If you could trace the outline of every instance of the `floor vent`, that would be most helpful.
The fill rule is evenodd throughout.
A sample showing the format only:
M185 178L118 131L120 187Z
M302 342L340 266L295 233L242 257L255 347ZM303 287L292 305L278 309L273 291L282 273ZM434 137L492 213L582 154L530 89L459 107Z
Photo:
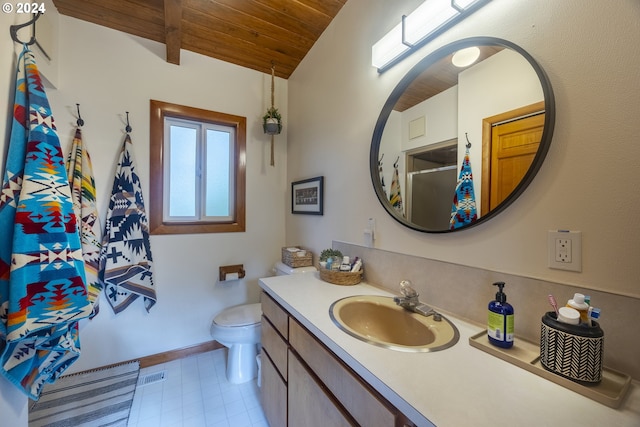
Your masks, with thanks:
M163 381L166 379L166 371L160 371L158 372L152 373L139 377L137 385L139 386L143 386Z

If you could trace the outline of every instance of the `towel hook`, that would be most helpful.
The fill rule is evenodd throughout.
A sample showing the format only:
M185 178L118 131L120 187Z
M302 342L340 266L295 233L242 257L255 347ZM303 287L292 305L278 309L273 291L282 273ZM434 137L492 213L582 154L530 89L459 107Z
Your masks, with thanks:
M82 127L84 125L84 121L81 117L79 106L78 102L77 104L76 102L78 116L77 123L78 127Z
M394 163L393 167L396 168L398 167L399 155Z
M380 166L382 165L382 161L384 157L384 153L382 153L382 154L378 161L378 165Z
M22 24L11 25L10 30L11 38L16 42L25 45L31 45L36 43L36 37L35 24L36 22L42 14L42 12L38 12L31 20ZM24 42L19 39L17 33L20 29L31 25L33 26L32 30L32 34L30 39L28 42Z
M470 149L472 145L470 141L469 142L468 134L469 133L465 132L465 136L467 141L466 148Z
M132 129L129 122L129 113L127 110L126 115L127 124L125 129L127 133L129 133L133 130Z

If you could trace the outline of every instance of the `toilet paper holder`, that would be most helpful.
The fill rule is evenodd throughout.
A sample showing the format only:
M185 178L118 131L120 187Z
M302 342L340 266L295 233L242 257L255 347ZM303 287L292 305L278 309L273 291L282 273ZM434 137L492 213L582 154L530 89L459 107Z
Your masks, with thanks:
M240 279L245 277L245 271L242 264L235 265L219 266L219 281L223 281Z

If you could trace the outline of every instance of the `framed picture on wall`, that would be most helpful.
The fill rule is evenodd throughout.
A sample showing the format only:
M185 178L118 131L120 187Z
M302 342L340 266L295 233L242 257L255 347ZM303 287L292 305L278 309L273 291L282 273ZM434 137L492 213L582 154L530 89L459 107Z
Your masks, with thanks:
M322 176L294 182L292 182L292 192L292 208L291 213L296 214L323 215L323 185L324 177Z

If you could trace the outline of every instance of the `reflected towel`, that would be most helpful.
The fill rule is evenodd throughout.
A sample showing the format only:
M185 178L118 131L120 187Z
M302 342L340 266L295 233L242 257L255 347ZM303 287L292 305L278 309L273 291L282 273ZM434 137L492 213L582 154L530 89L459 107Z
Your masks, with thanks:
M0 200L0 314L0 372L30 398L37 400L45 383L54 381L81 355L77 321L90 315L92 309L87 297L81 247L64 160L51 111L32 52L26 46L19 58L10 141Z
M457 183L453 202L450 223L450 231L471 223L477 220L477 214L475 196L474 192L473 177L470 159L469 147L467 147Z
M397 165L394 165L394 169L390 191L390 201L394 209L404 218L404 211L399 178L399 173Z
M104 283L107 300L116 314L124 310L141 295L144 299L144 305L147 311L156 303L156 294L153 281L152 260L148 228L148 220L145 210L141 185L135 166L132 142L128 133L124 141L117 166L107 214L100 259L100 276Z
M102 290L102 283L98 278L98 272L101 243L101 229L96 202L96 192L91 160L82 139L81 129L77 128L67 160L66 167L73 198L73 205L77 223L80 224L80 233L83 257L85 264L85 273L89 300L93 307L91 319L99 312L99 297Z

